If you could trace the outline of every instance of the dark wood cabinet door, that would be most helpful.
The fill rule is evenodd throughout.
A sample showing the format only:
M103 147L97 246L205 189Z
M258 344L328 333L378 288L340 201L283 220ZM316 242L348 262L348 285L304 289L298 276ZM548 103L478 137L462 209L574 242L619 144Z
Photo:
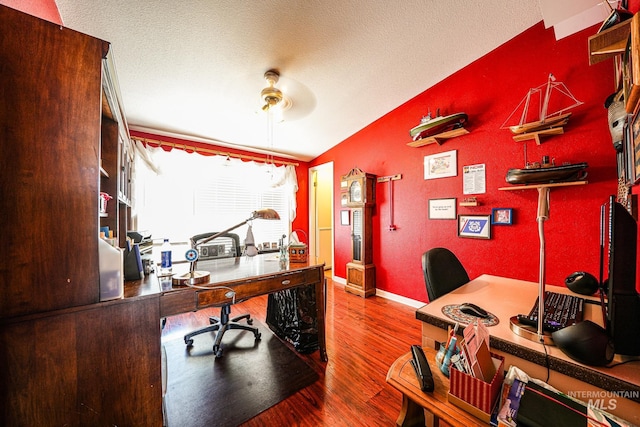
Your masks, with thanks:
M98 243L98 203L101 100L101 62L108 49L108 43L4 6L0 5L0 99L0 142L2 149L0 160L0 238L3 242L0 246L0 318L10 317L99 302Z

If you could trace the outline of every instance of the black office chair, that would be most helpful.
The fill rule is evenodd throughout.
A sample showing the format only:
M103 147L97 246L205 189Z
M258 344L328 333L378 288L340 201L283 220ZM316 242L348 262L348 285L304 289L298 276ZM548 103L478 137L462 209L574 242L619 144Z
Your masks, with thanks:
M232 304L228 304L221 307L221 312L220 317L214 316L209 317L210 325L192 332L184 336L184 341L187 346L193 346L193 337L200 334L208 332L217 332L214 341L213 351L216 357L222 357L222 350L221 343L223 336L227 330L234 329L246 330L254 333L255 339L258 340L262 337L259 329L251 326L253 321L248 313L230 319L231 307ZM233 233L225 233L209 242L198 247L199 255L200 260L236 257L241 255L240 239L238 235ZM192 237L192 241L197 242L214 235L217 232L210 232L197 235ZM247 325L238 323L246 318Z
M433 248L425 252L422 257L422 265L427 292L430 302L445 294L454 290L470 281L469 277L464 267L455 255L447 248Z

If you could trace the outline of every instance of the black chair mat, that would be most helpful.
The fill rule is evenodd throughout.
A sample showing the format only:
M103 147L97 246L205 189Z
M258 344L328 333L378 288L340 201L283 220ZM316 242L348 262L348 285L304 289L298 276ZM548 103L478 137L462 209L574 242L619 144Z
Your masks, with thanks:
M234 330L226 332L222 342L223 356L216 359L212 351L214 336L211 332L194 337L194 345L189 350L182 339L175 339L165 343L167 358L167 387L166 398L168 427L238 426L301 389L315 382L319 377L318 373L260 322L254 320L254 325L260 329L262 336L261 341L255 341L252 332Z

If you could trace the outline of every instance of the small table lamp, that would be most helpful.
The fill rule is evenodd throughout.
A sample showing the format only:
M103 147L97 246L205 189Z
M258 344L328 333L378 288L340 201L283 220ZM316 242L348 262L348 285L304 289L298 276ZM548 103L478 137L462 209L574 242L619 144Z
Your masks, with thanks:
M279 214L274 210L268 208L254 211L249 218L225 230L198 241L191 240L191 248L187 253L187 258L191 263L189 272L178 276L174 276L173 280L173 284L188 285L194 285L208 282L210 278L210 273L207 271L195 271L195 262L197 259L197 248L201 245L210 241L246 224L246 223L255 219L276 220L280 219Z

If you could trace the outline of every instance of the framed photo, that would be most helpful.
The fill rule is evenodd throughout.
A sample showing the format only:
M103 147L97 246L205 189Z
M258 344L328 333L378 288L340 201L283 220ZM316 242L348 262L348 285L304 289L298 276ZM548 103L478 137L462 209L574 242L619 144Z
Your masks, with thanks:
M458 215L458 236L467 238L490 239L491 237L491 226L490 215Z
M342 226L350 225L350 211L348 210L342 210L340 213L340 221Z
M509 225L513 224L513 212L512 208L493 208L491 218L491 224L502 225Z
M631 141L630 149L627 155L627 160L631 166L628 177L630 184L636 184L640 178L640 126L639 109L636 110L630 121L630 130L629 134Z
M347 192L342 192L340 196L340 203L342 207L344 207L346 206L348 201L348 197Z
M429 209L428 215L429 219L456 219L456 198L444 198L442 199L429 199L428 203Z
M451 151L445 152L424 157L424 180L430 179L457 176L457 153L456 149Z

